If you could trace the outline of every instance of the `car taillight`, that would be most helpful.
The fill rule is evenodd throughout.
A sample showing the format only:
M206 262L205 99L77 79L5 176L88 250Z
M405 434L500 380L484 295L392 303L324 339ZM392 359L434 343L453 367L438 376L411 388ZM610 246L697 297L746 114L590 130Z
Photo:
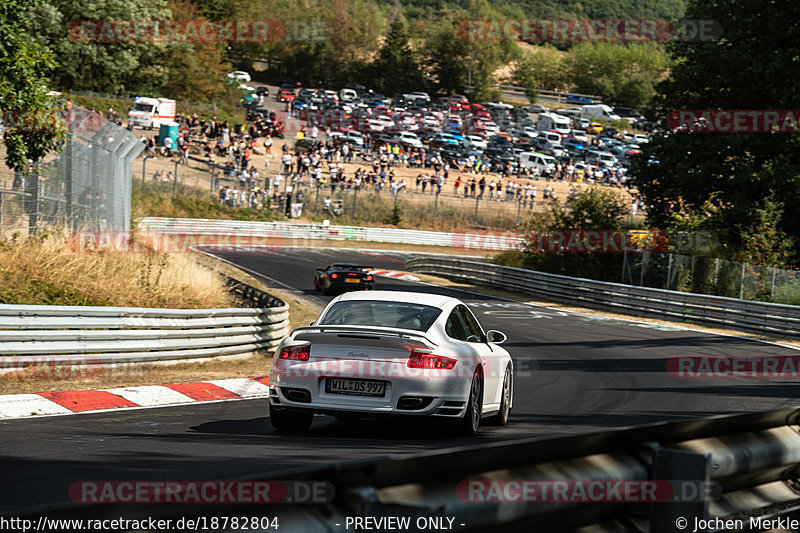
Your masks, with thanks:
M408 368L436 369L451 370L455 367L457 361L452 358L415 350L411 353L407 363Z
M373 280L373 276L371 275L367 275L366 278L366 280Z
M335 273L333 273L332 275L331 273L331 278L334 279L335 279L339 276Z
M309 358L310 344L287 346L282 349L279 358L281 359L294 360L307 361Z

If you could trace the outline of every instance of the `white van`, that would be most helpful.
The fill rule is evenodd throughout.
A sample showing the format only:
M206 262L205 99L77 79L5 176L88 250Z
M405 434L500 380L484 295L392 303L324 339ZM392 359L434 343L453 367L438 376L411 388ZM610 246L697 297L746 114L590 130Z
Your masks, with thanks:
M536 152L522 152L519 156L520 164L528 168L537 169L541 174L548 170L551 171L555 170L556 159L551 156Z
M561 144L563 137L561 134L549 131L541 133L540 137L544 137L548 142L555 144Z
M416 134L412 132L402 131L404 132L399 132L394 136L394 140L409 146L416 148L422 148L423 146L422 142Z
M341 88L339 95L341 102L350 102L358 100L358 93L353 89L345 88Z
M620 120L620 116L613 113L613 110L608 105L602 104L595 104L582 106L580 117L585 119L596 120L601 119L613 121Z
M131 125L147 128L158 128L163 124L171 124L175 121L176 109L176 104L175 100L163 98L135 97L134 106L128 113L128 120Z
M550 130L554 130L563 135L568 135L570 132L570 118L553 113L540 113L537 120L536 129L541 132Z
M596 150L592 150L587 153L586 161L591 164L596 163L609 168L615 166L618 162L616 158L613 154L609 152Z
M424 102L430 103L430 97L427 93L419 91L408 93L402 95L405 100L409 103L420 99L426 101Z

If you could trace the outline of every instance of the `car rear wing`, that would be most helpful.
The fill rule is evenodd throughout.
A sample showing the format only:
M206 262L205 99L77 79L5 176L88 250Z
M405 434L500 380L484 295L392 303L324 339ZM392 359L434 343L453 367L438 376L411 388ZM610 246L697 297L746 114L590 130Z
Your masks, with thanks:
M292 335L296 333L320 333L369 334L379 336L390 336L400 338L414 338L423 340L431 344L437 345L433 341L422 332L415 330L377 326L337 325L323 325L319 326L305 326L296 328L292 331Z

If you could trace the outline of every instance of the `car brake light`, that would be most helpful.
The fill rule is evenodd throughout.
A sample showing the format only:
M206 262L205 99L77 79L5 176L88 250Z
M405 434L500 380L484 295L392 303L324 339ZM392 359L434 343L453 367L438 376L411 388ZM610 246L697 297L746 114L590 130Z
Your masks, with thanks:
M371 275L367 275L366 280L373 280L373 276Z
M435 369L452 370L455 366L457 361L455 359L420 351L414 350L410 355L407 364L409 368Z
M281 359L294 360L307 361L309 358L310 344L287 346L282 349L279 358Z
M333 273L332 275L331 273L331 278L334 279L335 279L339 276L335 273Z

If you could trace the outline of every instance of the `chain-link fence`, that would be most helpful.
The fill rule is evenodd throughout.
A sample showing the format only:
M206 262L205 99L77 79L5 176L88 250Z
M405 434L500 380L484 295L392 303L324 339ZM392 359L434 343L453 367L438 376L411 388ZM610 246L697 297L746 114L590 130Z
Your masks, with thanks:
M786 270L725 260L720 258L663 253L640 252L624 254L621 267L621 282L633 285L753 300L770 301L778 303L800 304L800 271Z
M0 164L0 237L34 235L43 228L62 228L69 231L86 230L128 231L130 227L131 207L131 162L144 148L143 143L132 133L103 118L98 114L74 106L67 118L69 136L61 152L51 154L31 167L29 173L15 172ZM5 147L0 145L0 158L5 161Z

